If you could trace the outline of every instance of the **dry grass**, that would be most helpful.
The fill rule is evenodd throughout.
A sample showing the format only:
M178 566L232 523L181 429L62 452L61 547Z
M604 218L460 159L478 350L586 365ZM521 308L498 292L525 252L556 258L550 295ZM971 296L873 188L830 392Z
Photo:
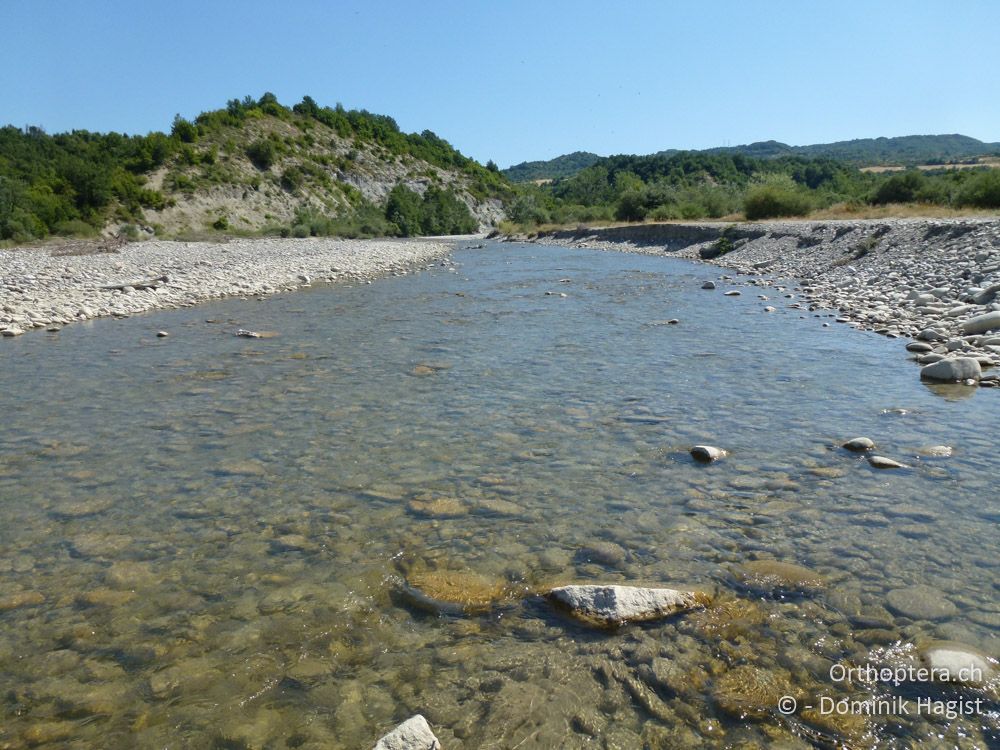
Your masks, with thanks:
M856 219L928 218L996 217L1000 216L1000 210L995 210L968 208L954 208L931 204L889 204L877 206L857 205L841 203L811 213L803 220Z
M984 167L995 168L1000 168L1000 157L981 157L974 163L947 164L931 165L933 164L917 165L916 168L923 171L954 170L976 169ZM879 165L859 168L861 172L866 172L879 174L884 173L905 171L907 167L895 165Z

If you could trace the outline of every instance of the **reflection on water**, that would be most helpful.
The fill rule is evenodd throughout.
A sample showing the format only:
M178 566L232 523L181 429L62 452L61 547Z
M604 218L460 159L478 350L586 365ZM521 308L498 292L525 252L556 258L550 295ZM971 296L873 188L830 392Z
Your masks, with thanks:
M996 691L939 685L844 684L829 677L833 663L899 662L932 640L948 638L994 655L998 650L996 430L1000 393L961 388L944 392L921 385L895 342L832 326L796 309L764 314L761 301L699 290L713 270L669 259L532 246L488 245L485 251L455 253L458 266L356 288L318 288L264 301L234 301L116 321L101 321L3 342L0 449L0 747L359 748L414 712L425 714L446 748L657 747L981 747L999 742ZM716 603L705 611L612 632L591 631L550 609L536 593L551 585L587 581L660 583L713 590ZM974 716L829 716L805 708L786 718L776 708L781 695L862 699L873 696L986 697L985 709ZM880 471L838 445L861 434L908 468ZM805 567L811 587L748 574L762 558ZM728 458L705 467L686 453L695 442L725 447ZM265 341L234 337L239 327L279 332ZM926 449L952 445L950 458Z

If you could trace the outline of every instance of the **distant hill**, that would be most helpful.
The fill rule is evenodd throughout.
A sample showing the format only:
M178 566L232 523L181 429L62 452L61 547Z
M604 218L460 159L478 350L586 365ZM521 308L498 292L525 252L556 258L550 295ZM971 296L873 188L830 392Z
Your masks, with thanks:
M736 146L705 149L703 153L726 154L741 154L761 159L795 156L836 159L855 166L941 164L974 159L978 157L1000 154L1000 143L986 143L971 137L957 134L869 138L801 146L793 146L772 140ZM526 162L511 167L503 172L513 182L524 182L537 179L553 179L570 176L597 162L599 157L585 152L576 152L547 161ZM669 157L679 152L675 148L658 152L653 155Z
M1000 153L1000 143L985 143L974 138L958 134L914 135L888 138L884 137L853 140L801 146L791 146L773 140L726 148L707 149L711 153L741 153L758 158L770 158L793 155L812 157L826 157L848 162L857 166L934 164L952 162Z
M546 161L540 161L522 162L501 171L512 182L526 182L542 179L555 179L572 175L592 165L602 157L589 152L578 151Z

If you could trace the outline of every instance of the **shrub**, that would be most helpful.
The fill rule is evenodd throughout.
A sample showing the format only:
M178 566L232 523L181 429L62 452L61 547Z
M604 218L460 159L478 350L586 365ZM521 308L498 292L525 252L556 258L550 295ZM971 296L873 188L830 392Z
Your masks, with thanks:
M277 148L274 142L268 139L259 139L248 146L245 151L246 155L257 168L263 171L268 170L273 165L277 158Z
M221 216L212 223L213 229L220 231L224 231L229 229L229 223L227 217Z
M894 175L878 186L873 195L872 202L876 204L901 203L907 203L917 200L919 193L927 187L927 181L924 175L918 170L912 170L899 174Z
M983 208L1000 208L1000 170L994 169L976 174L967 180L959 191L956 201L959 205Z
M623 221L642 221L645 217L647 212L647 208L645 204L645 198L642 192L636 189L628 189L621 196L618 201L615 211L616 218Z
M796 186L790 178L784 175L773 175L754 185L748 190L744 199L744 212L747 220L754 220L778 217L801 216L809 213L812 207L809 196Z

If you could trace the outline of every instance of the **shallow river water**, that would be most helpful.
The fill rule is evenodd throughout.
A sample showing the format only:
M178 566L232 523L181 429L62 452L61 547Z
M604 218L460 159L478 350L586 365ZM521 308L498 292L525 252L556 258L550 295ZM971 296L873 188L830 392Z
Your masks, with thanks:
M933 640L953 640L994 656L1000 649L998 391L922 386L901 345L788 307L780 292L764 303L752 287L736 298L699 288L719 270L668 258L489 242L418 275L90 323L1 342L0 369L0 748L364 748L414 712L426 715L446 750L459 748L1000 747L1000 704L996 687L835 680L830 666L904 663ZM553 610L537 592L580 581L657 584L710 591L712 607L650 624L596 631ZM870 717L805 709L824 698L981 701L953 719L915 710ZM861 434L908 468L880 471L838 445ZM808 582L747 575L759 560L778 560L815 571ZM694 463L686 451L697 442L724 447L729 456L711 466ZM801 707L786 717L776 705L781 695L795 696ZM237 327L278 333L269 339L236 338ZM934 444L954 447L951 457L927 455Z

